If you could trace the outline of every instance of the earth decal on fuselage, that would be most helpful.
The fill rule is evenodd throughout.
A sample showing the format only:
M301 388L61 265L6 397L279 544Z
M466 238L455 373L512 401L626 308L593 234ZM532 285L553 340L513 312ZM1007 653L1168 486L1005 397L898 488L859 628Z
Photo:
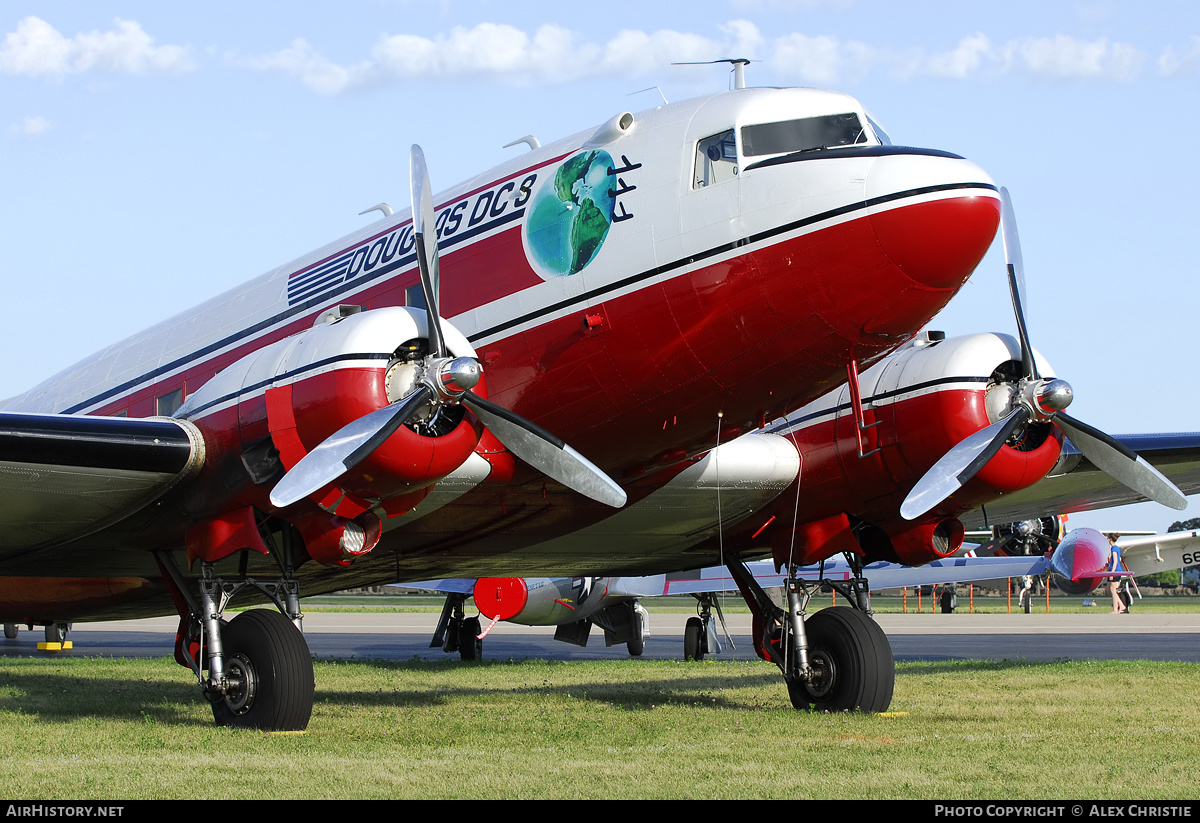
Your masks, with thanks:
M612 157L602 149L579 152L563 162L552 179L545 182L534 195L524 226L524 234L528 256L543 276L567 276L576 274L586 267L597 255L611 227L615 204L610 173L613 166Z

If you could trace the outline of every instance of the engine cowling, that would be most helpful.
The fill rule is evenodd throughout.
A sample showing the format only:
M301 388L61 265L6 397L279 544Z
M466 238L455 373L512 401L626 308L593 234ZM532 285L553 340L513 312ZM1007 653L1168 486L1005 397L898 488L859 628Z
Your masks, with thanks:
M268 509L267 493L282 471L292 468L312 449L347 424L408 395L419 378L428 334L426 312L405 307L389 307L362 312L348 306L326 312L310 329L261 348L229 366L190 396L176 415L194 421L224 462L213 460L213 470L227 478L249 474L247 491L235 492L240 503ZM328 512L352 521L377 504L393 517L417 505L431 486L464 463L477 446L484 427L463 406L430 403L410 425L402 426L373 453L338 480L335 488L318 492L312 499ZM465 336L443 321L447 349L455 356L476 357ZM321 562L343 564L348 557L337 539L316 554ZM486 380L481 378L473 392L486 398Z
M476 581L473 593L474 604L485 617L526 625L555 625L585 619L597 612L605 602L609 578L482 578Z

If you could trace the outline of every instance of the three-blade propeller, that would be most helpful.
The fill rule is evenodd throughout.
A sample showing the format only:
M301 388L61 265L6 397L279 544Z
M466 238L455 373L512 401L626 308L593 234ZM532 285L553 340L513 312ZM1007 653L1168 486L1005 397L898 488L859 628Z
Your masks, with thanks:
M294 466L273 489L270 498L273 505L283 508L332 484L365 459L430 402L464 405L517 457L566 486L597 501L618 508L626 503L626 492L608 476L564 442L527 419L471 392L482 374L481 365L471 357L453 358L447 350L439 316L440 280L434 207L425 158L419 145L411 149L411 175L413 224L417 259L428 316L428 353L422 365L423 375L412 392L393 403L357 419L327 438Z
M904 519L915 519L928 512L971 480L996 454L1007 440L1024 427L1034 422L1051 423L1059 428L1088 460L1118 482L1150 499L1177 510L1186 508L1186 498L1176 486L1146 461L1110 436L1067 415L1064 410L1074 397L1071 388L1064 380L1041 378L1030 342L1025 316L1025 281L1015 216L1007 189L1001 188L1001 224L1010 291L1017 323L1021 352L1021 375L1016 381L1014 408L1003 418L961 441L942 457L918 482L906 497L900 510Z

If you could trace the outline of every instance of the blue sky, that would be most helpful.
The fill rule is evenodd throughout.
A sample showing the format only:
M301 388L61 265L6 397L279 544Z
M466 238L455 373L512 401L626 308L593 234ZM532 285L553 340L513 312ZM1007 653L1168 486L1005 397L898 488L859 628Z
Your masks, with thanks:
M511 156L501 145L528 133L546 141L659 101L653 85L673 101L727 87L727 67L673 67L671 61L743 56L759 60L747 70L751 85L815 85L857 95L899 143L948 149L977 161L1013 193L1024 248L1033 342L1077 392L1071 414L1109 432L1199 430L1195 361L1199 168L1192 143L1200 132L1200 7L1188 3L874 2L847 0L576 4L376 0L351 4L6 2L0 12L0 258L7 312L1 330L0 399L19 393L96 349L363 225L359 211L380 201L406 203L408 145L423 144L436 187L455 182ZM935 326L952 334L1014 328L1000 258L995 248ZM1150 505L1072 518L1073 524L1162 530L1177 514ZM1183 516L1200 516L1200 502Z

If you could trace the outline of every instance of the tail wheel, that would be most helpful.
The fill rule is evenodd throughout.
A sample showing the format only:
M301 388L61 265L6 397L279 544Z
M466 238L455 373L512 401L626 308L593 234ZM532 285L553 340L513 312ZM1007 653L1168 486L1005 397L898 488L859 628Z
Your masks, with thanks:
M268 731L301 730L307 727L313 706L315 686L311 655L303 636L289 620L278 612L260 609L243 612L222 628L225 673L229 688L213 704L214 717L218 725L258 729Z
M693 617L688 619L685 626L684 641L684 661L702 661L705 655L706 647L703 623L699 617Z
M891 703L894 687L894 659L886 635L873 620L858 610L845 607L834 607L819 611L805 622L809 660L815 675L808 683L791 677L786 680L793 708L821 711L846 711L859 710L869 713L884 712Z
M478 636L482 630L481 623L477 617L464 619L460 624L459 631L458 651L462 660L473 660L482 659L482 652L483 642Z

